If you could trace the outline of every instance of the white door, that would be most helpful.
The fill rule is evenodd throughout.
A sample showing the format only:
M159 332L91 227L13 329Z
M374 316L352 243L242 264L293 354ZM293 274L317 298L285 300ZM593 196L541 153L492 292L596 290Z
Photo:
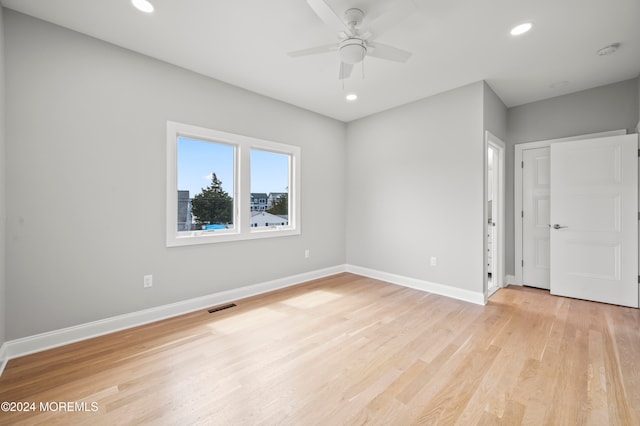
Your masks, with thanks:
M551 146L551 255L551 293L559 295L620 305L638 307L638 144L637 134L611 137L555 144Z
M550 272L549 235L549 219L550 205L549 201L550 187L550 150L548 146L543 148L529 149L523 151L523 174L522 187L523 200L522 223L523 228L522 267L522 280L524 285L547 289L549 289Z

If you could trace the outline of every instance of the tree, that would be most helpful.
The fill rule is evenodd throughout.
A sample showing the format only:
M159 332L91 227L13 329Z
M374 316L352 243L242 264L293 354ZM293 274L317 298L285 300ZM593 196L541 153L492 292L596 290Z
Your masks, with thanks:
M272 206L267 212L276 215L288 215L288 193L284 193L274 202Z
M223 224L231 223L233 216L233 198L229 196L227 192L223 190L222 183L217 177L215 173L212 173L212 182L207 188L203 188L201 193L195 195L192 201L192 213L195 218L197 224L212 224L216 223Z

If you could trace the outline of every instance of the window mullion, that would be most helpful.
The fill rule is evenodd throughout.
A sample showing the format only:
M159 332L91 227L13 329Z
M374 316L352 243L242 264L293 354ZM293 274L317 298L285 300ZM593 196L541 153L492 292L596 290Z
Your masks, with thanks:
M237 203L237 212L236 212L239 225L240 226L239 231L242 234L246 234L250 232L251 213L250 204L251 199L250 194L250 183L251 179L250 172L250 148L242 145L238 147L237 162L237 168L238 172L236 174L238 180L237 183L238 192L236 197Z

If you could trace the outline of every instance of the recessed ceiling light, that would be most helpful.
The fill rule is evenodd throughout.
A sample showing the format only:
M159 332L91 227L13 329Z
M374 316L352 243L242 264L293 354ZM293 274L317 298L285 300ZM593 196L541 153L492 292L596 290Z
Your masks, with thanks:
M150 13L154 11L154 7L152 3L151 3L147 0L131 0L131 3L139 10L146 13Z
M357 94L353 93L350 93L346 95L345 98L347 101L352 102L356 101L358 98Z
M610 55L614 53L619 49L620 45L620 43L615 43L598 50L597 53L599 56L603 56Z
M532 23L528 22L519 25L511 29L510 34L514 36L520 35L525 33L529 31L532 27Z

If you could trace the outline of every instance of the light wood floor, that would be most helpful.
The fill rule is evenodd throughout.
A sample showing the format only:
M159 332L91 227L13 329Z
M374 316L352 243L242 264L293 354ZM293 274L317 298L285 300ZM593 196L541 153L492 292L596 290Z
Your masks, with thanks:
M486 306L479 306L344 273L289 289L237 302L237 307L210 315L206 310L10 361L0 381L0 401L71 401L97 403L97 412L56 413L52 412L0 413L1 424L116 424L325 425L362 424L398 425L421 424L640 425L640 310L551 296L545 291L516 287L500 289Z

